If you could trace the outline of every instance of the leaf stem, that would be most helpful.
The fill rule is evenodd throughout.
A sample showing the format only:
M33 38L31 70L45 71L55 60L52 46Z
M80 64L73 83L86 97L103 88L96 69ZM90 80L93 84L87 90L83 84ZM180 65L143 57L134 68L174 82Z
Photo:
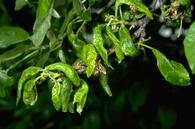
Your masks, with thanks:
M179 31L177 35L177 38L179 38L181 34L183 22L183 18L180 19L180 24Z
M77 37L79 33L83 27L86 23L84 20L83 22L78 29L76 33L76 35Z
M142 43L139 44L139 45L149 49L151 50L155 49L154 48Z

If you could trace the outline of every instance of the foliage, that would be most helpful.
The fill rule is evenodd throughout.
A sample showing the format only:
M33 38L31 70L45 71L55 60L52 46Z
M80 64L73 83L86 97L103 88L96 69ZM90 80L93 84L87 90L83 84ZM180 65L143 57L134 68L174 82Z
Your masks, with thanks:
M145 2L141 0L111 0L106 2L105 6L101 0L29 0L15 0L15 5L14 10L19 13L25 9L31 10L32 17L35 16L34 23L30 28L26 28L19 24L10 22L10 16L2 0L0 0L0 8L3 14L0 18L0 96L5 97L7 92L11 91L9 87L16 88L17 83L17 94L16 105L19 105L21 97L25 105L35 107L44 92L50 93L50 99L54 108L58 111L74 113L75 111L81 114L88 99L92 89L96 89L92 85L100 85L108 96L113 96L111 85L114 71L119 71L117 67L128 65L131 60L140 60L144 62L143 57L155 58L157 67L164 80L173 85L181 87L191 85L191 74L195 74L195 55L194 51L195 47L195 22L192 23L183 41L184 51L191 72L189 73L188 66L168 58L167 53L163 54L161 49L152 44L155 37L151 34L147 33L147 27L152 22L158 22L160 19L162 23L175 28L179 28L177 39L182 33L182 27L185 19L192 16L191 0L172 0L161 4L158 8L155 0L150 3ZM121 93L112 105L125 105L125 97L129 100L133 112L137 112L144 104L149 93L149 89L141 87L139 83L131 87L129 92ZM177 115L174 111L167 109L171 114L165 114L166 108L160 107L158 111L159 122L168 129L172 127L172 123L168 123L163 119L169 118L175 120ZM84 123L92 120L95 115L97 127L100 122L99 114L92 112L89 116L84 119ZM116 114L120 112L120 106L117 110L113 110ZM93 81L99 81L95 84ZM153 57L149 56L153 53ZM83 125L88 129L87 125Z

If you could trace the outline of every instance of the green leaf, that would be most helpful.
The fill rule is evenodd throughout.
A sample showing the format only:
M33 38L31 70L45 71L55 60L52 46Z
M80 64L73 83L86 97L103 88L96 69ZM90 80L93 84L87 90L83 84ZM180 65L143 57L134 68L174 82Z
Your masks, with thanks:
M62 112L67 112L70 101L71 94L73 90L72 89L72 85L69 79L67 78L63 78L63 84L60 86L62 86L61 90L62 102Z
M163 128L161 129L172 129L173 127L176 123L177 119L177 115L176 111L173 110L166 107L161 107L158 109L157 116L159 121L161 125L159 125Z
M67 76L65 77L68 77L72 82L75 86L79 86L80 84L80 78L79 76L73 67L67 64L65 64L61 62L57 62L52 64L51 64L45 67L46 70L52 70L52 71L54 70L62 72Z
M148 91L149 91L146 85L145 87L144 85L139 83L136 83L130 87L128 94L128 99L130 103L132 108L131 108L133 112L137 112L145 103L148 95Z
M42 69L38 67L32 66L29 67L23 71L18 83L17 95L16 104L17 105L21 97L21 94L24 83L30 79L31 78L38 74L38 73L42 71Z
M0 63L4 63L4 62L12 60L22 55L23 53L31 48L31 46L27 45L20 45L16 47L8 51L7 51L4 53L0 55Z
M194 21L191 25L183 42L185 55L186 57L191 70L192 74L195 74L195 50L194 52L195 48L195 23Z
M83 47L86 43L78 38L79 37L75 35L77 34L73 34L75 33L71 30L71 31L66 32L68 33L68 39L73 48L76 52L77 56L79 57L83 48Z
M36 65L36 66L40 67L44 67L49 58L50 55L50 51L46 53L45 52L43 56L41 56L41 57L38 61Z
M25 83L24 87L23 96L23 100L26 105L28 105L33 106L36 102L38 98L38 94L36 86L36 80L37 82L36 78L31 80L30 80Z
M53 0L39 0L38 3L38 5L36 13L36 18L33 28L33 30L37 30L45 20L46 17L48 17L48 15L51 15L53 10Z
M88 113L87 113L84 118L83 121L83 127L81 128L86 129L100 129L101 127L100 128L101 123L101 119L100 114L98 111L92 111Z
M38 7L36 15L36 20L33 27L33 32L34 32L32 36L30 38L34 45L36 46L40 46L42 43L44 39L47 32L51 25L50 21L52 16L53 6L53 0L39 0Z
M78 15L81 14L82 10L82 4L80 0L73 0L72 4L73 2L73 7L75 11Z
M146 5L141 2L142 1L134 0L116 0L115 5L115 16L117 16L118 9L120 5L124 4L135 7L138 11L144 13L148 18L153 19L152 13L151 12Z
M27 5L28 5L29 1L28 3L28 0L16 0L15 2L15 6L14 10L17 11L21 9Z
M108 65L109 64L108 59L108 54L106 48L104 46L104 41L102 36L102 32L101 32L104 26L105 25L100 25L96 26L93 32L94 36L93 34L93 43L98 53L98 55L99 53L105 63Z
M61 91L61 87L62 87L59 82L56 82L53 87L52 90L52 99L51 97L53 104L53 105L57 111L59 111L61 107L62 103Z
M106 93L110 96L112 96L112 93L109 85L108 84L108 79L107 75L102 73L103 74L100 74L99 80L102 87Z
M137 49L133 43L131 36L128 29L124 26L122 26L119 31L119 37L121 45L121 48L123 52L126 56L131 56L133 57L137 55Z
M108 36L112 42L114 46L115 51L118 61L118 63L121 63L124 58L124 55L121 49L120 42L113 32L111 28L108 26L106 26L106 32Z
M59 13L54 9L52 11L52 16L55 18L59 19L61 17Z
M83 109L84 108L88 93L88 84L83 80L82 80L81 84L81 88L80 86L74 95L74 97L73 104L77 103L77 107L76 110L80 115Z
M92 75L96 65L97 53L93 45L92 44L88 44L84 46L81 53L81 57L80 57L81 59L87 67L86 70L87 77L90 77Z
M89 9L85 10L82 14L82 19L87 22L87 21L91 21L92 17L91 16L91 11L92 10Z
M9 14L3 13L5 14L1 14L0 17L0 26L9 26L11 24L11 20L12 20Z
M2 70L0 70L0 86L3 87L9 87L13 85L14 83L14 78L10 76L8 76L6 72Z
M182 64L174 61L172 60L168 60L164 54L163 54L159 51L155 49L152 49L152 51L156 58L157 62L157 64L158 68L165 79L166 80L172 84L175 85L183 86L187 86L191 84L190 79L189 73L188 72Z
M0 27L0 48L6 48L10 46L11 45L19 43L28 39L29 38L29 34L24 30L22 28L16 27L6 26L8 27Z
M62 49L61 48L58 52L58 56L61 62L66 63L66 57Z
M6 96L6 92L4 87L0 85L0 97L5 97Z
M180 0L178 1L182 4L180 5L186 6L187 4L187 6L191 4L190 0Z
M131 4L131 0L116 0L115 3L115 16L117 16L117 14L119 6L121 6L123 4L130 5Z
M135 5L136 8L137 6L137 10L140 12L145 13L145 14L148 18L153 19L152 13L150 11L146 5L140 2L136 2Z

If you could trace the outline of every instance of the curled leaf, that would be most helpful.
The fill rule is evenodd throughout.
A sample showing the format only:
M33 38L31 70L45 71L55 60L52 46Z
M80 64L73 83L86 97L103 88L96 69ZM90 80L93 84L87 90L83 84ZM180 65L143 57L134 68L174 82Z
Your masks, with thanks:
M119 37L121 45L121 48L123 52L126 56L131 56L133 57L137 55L137 49L133 43L131 36L128 29L124 26L122 26L119 31Z
M96 65L97 53L93 45L92 44L88 44L84 46L81 53L81 57L80 57L86 66L87 66L86 71L87 77L90 77L92 75Z
M61 90L62 104L62 112L67 112L70 101L70 97L72 92L72 86L70 80L67 78L63 78L63 82L61 86L62 86Z
M39 67L32 66L24 70L19 80L18 85L17 94L16 105L17 105L21 97L21 93L23 86L26 81L30 79L34 76L38 74L38 73L42 71L43 70Z
M113 32L112 33L112 29L108 26L106 26L106 32L108 36L111 40L113 43L116 55L119 63L121 63L124 58L124 55L121 49L120 42Z
M52 90L52 99L51 97L53 104L53 105L57 111L60 110L62 103L61 91L61 87L62 87L59 82L56 82L53 87Z
M72 66L71 66L67 64L65 64L61 62L56 62L58 63L51 64L45 67L46 70L52 70L52 71L54 70L63 72L73 83L75 86L79 86L80 84L80 79L77 73Z
M99 80L102 87L106 93L110 96L112 96L112 93L109 85L108 84L108 78L106 74L102 73L103 74L100 74Z
M95 28L93 32L94 36L93 34L93 43L97 51L100 55L105 63L108 65L108 54L106 48L104 46L104 41L102 35L102 30L104 26L105 25L99 25L96 27Z
M76 92L74 96L73 104L77 103L77 107L76 110L80 115L83 109L84 108L88 93L88 84L83 80L82 79L81 85L77 91Z
M32 80L27 81L24 86L23 96L23 100L26 105L28 105L32 106L36 103L38 96L38 94L36 86L36 79L32 79Z

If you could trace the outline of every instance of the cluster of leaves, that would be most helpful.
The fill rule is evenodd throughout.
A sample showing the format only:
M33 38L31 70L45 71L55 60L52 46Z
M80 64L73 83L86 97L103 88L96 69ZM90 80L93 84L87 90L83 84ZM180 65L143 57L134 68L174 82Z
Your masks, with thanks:
M126 58L133 58L143 53L147 49L151 50L157 61L157 66L160 72L167 81L174 85L183 86L187 86L191 84L189 74L185 67L180 63L169 59L162 53L158 50L146 44L151 37L148 38L145 29L150 20L155 20L154 7L149 8L142 0L115 0L115 6L112 0L104 7L95 12L92 7L98 1L88 0L76 0L61 2L68 8L62 8L65 10L61 10L56 6L59 1L51 0L38 0L37 6L31 0L16 0L15 9L17 12L26 6L36 7L36 18L33 27L33 32L30 34L20 27L10 26L6 26L0 27L0 48L2 51L0 57L0 95L5 97L5 89L18 81L17 104L21 97L26 105L34 105L38 99L37 85L42 85L46 80L51 93L51 99L56 110L62 109L63 112L74 112L74 104L77 104L76 112L81 113L86 102L88 91L88 84L85 80L88 78L98 77L100 84L108 95L112 96L111 90L108 84L108 75L109 71L114 69L112 63L116 60L119 64ZM161 16L168 21L181 21L186 17L191 15L191 4L189 0L172 0L169 5L162 5ZM190 28L184 40L184 46L185 54L191 70L194 75L195 72L195 54L193 50L195 41L194 37L195 23L193 23ZM105 11L103 23L101 20L94 26L92 22L94 13L99 15ZM18 72L17 67L27 66L28 68L23 71L19 80L13 73ZM86 28L90 26L92 29L88 31ZM116 57L111 55L115 53ZM90 32L92 30L92 37Z

